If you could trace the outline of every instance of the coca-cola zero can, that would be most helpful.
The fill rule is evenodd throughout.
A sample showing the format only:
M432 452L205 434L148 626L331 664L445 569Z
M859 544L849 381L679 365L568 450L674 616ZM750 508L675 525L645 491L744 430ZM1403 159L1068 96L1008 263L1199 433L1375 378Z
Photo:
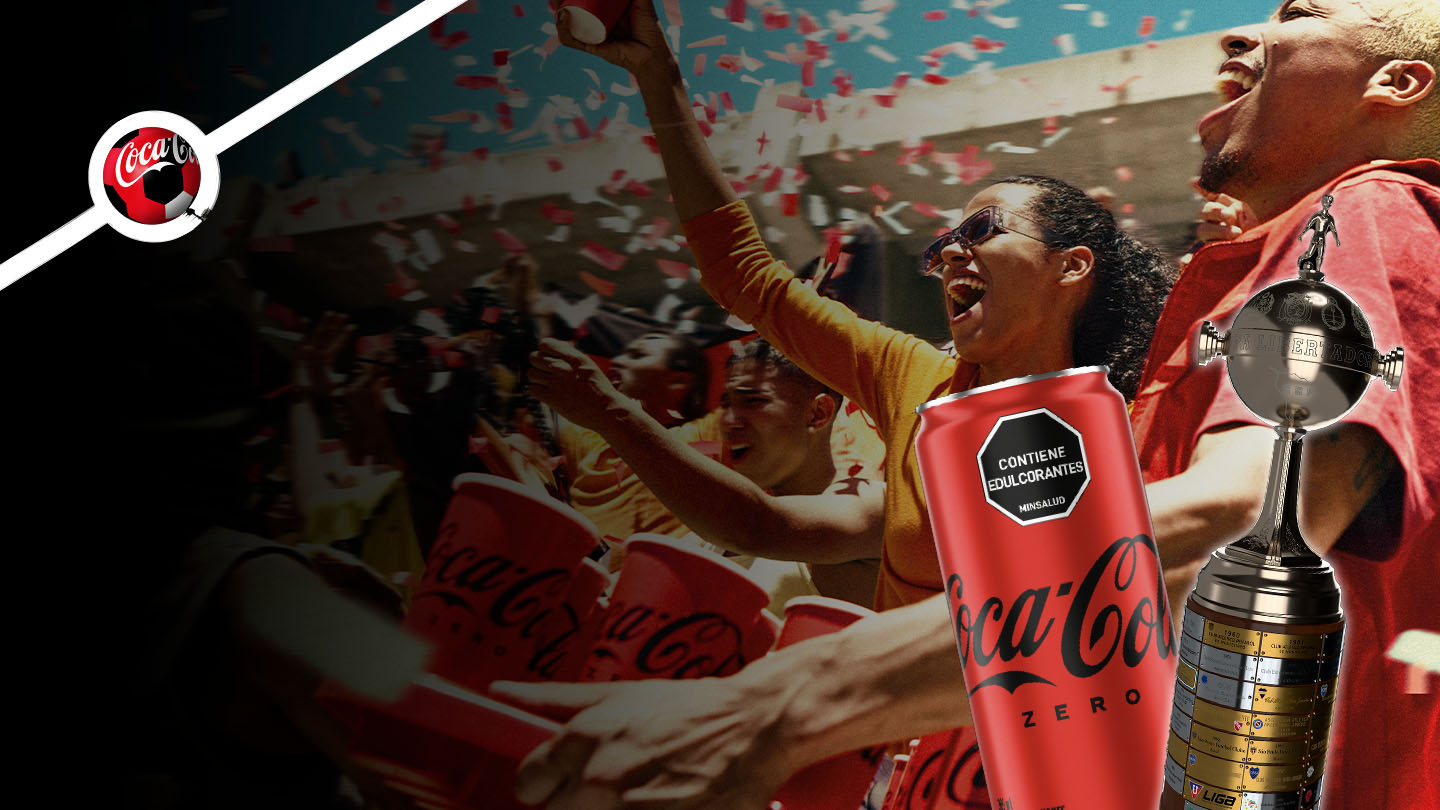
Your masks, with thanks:
M987 782L996 807L1011 810L1153 807L1160 793L1170 690L1174 679L1173 638L1164 585L1125 405L1100 366L1015 378L922 404L917 454Z

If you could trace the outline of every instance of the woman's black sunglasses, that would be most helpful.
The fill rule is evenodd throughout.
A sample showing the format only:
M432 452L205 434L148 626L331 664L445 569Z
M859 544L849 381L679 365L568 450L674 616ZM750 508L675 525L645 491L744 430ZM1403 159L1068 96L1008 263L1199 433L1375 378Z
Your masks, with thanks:
M1011 218L1023 220L1036 226L1044 234L1048 230L1038 222L992 205L981 209L965 219L956 227L933 242L922 255L921 272L925 275L933 275L943 269L942 250L950 245L958 244L966 251L986 241L998 233L1015 233L1051 245L1051 240L1018 230L1007 222Z

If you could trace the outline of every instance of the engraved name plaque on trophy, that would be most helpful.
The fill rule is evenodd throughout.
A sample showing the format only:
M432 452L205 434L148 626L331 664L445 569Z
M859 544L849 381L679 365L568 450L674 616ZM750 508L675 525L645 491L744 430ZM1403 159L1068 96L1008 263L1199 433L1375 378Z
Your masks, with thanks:
M1306 546L1296 517L1302 440L1306 431L1336 422L1358 404L1373 376L1381 378L1392 391L1399 387L1404 350L1378 354L1365 315L1345 293L1325 282L1321 267L1327 235L1340 241L1328 193L1300 236L1311 235L1311 243L1299 259L1299 277L1263 288L1240 309L1227 336L1206 321L1199 334L1199 363L1225 356L1231 385L1250 411L1273 425L1277 434L1262 515L1246 536L1212 553L1185 605L1161 809L1182 810L1304 810L1318 803L1336 691L1344 623L1333 569Z

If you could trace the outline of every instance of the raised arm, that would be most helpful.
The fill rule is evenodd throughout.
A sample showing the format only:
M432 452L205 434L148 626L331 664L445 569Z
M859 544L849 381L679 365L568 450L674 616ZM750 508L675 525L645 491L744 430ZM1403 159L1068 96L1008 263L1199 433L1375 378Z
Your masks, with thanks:
M679 68L663 37L651 0L634 0L627 17L603 44L590 46L570 38L563 8L558 25L563 43L599 56L633 73L642 92L678 213L683 223L706 290L725 308L746 322L806 372L862 406L885 430L891 408L911 408L916 403L887 400L885 395L899 391L900 385L884 385L886 376L929 380L945 375L946 356L919 339L859 317L842 304L820 297L772 256L706 144L687 99ZM910 365L923 356L925 368Z
M821 495L772 496L745 477L695 450L643 411L637 402L619 393L589 357L561 341L545 340L532 358L529 383L534 394L572 422L600 434L648 488L680 520L707 541L736 552L777 559L819 563L836 563L879 557L883 524L883 487L875 482L848 483Z

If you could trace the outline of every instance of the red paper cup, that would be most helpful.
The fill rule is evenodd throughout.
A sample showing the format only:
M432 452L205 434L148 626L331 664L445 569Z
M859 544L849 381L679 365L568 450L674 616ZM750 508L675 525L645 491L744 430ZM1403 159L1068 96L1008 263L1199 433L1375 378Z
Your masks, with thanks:
M745 641L759 611L769 603L768 593L750 580L743 568L711 552L659 535L633 535L626 543L627 555L598 636L587 657L581 680L594 681L693 678L734 674L747 663Z
M908 768L909 754L900 754L893 758L894 766L880 810L896 810L895 799L897 793L904 782L905 773Z
M781 628L781 621L767 609L763 609L757 615L754 623L746 637L745 646L745 654L748 661L753 661L767 654L774 646L778 638Z
M496 679L531 681L540 679L539 629L552 612L561 609L581 561L598 544L598 532L588 520L565 505L510 480L488 475L464 474L455 478L455 491L404 624L408 630L431 641L436 648L431 667L436 674L471 688L483 689Z
M776 643L776 650L810 638L838 631L863 618L876 615L875 611L842 600L813 596L802 596L789 600L785 606L785 620Z
M586 558L577 569L559 609L550 612L536 628L536 667L541 680L565 680L564 673L573 672L578 674L582 662L594 639L594 631L598 625L599 599L610 583L610 577L605 568L595 561Z
M979 747L974 726L966 726L947 733L953 735L948 742L948 750L944 767L943 780L934 794L933 802L927 806L930 810L988 810L991 806L990 796L982 769Z
M944 793L950 764L954 753L953 744L957 736L956 730L951 730L921 737L911 750L904 789L897 795L896 810L933 810L939 796Z
M631 0L566 0L559 5L569 10L571 32L577 40L589 44L597 44L604 42L613 26L627 11Z
M560 731L557 723L490 699L430 674L419 677L396 703L363 702L368 717L355 736L348 754L352 760L376 772L392 787L436 804L449 803L497 809L519 807L513 798L517 766L534 748ZM478 804L471 799L484 793L485 801Z
M793 775L773 797L788 810L827 810L831 808L859 806L870 787L884 751L883 745L837 755L814 764ZM785 604L786 617L774 647L778 650L807 639L837 631L865 617L875 615L874 611L841 600L809 596L794 598Z

